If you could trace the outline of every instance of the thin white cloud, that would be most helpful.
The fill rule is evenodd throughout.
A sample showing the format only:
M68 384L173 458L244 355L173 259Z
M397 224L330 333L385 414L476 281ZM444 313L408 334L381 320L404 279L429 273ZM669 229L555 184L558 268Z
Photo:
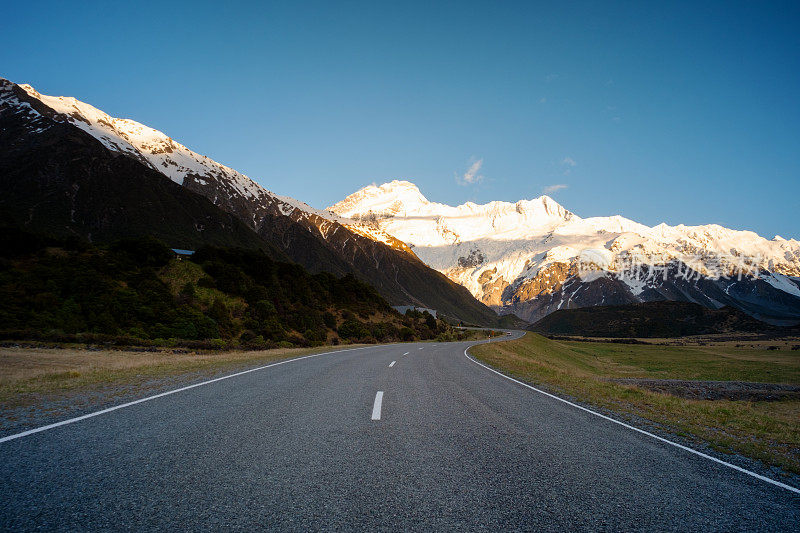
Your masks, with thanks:
M546 103L547 102L547 98L545 97L543 97L539 99L539 103L542 104Z
M545 80L548 84L549 83L559 78L559 74L549 74L545 76Z
M561 162L561 164L564 169L562 175L566 176L570 174L572 169L577 166L577 162L573 159L569 157L565 157Z
M473 161L468 170L460 177L456 174L456 180L459 185L465 186L481 182L483 180L484 176L479 173L483 163L483 158Z
M560 190L568 188L568 184L553 184L543 188L543 194L549 195Z

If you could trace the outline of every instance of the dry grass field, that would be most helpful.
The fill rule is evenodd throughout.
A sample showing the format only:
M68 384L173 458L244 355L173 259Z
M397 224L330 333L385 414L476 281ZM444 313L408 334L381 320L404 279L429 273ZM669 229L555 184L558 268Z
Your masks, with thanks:
M258 366L284 359L318 353L356 348L367 345L350 344L309 348L282 348L266 350L219 351L200 351L177 348L100 349L86 346L38 347L0 347L0 431L40 424L48 417L58 419L102 405L106 406L144 396L153 392L166 390L199 380ZM488 330L469 330L457 333L465 340L481 340L497 334Z
M355 346L279 349L259 351L197 352L182 350L137 351L129 350L97 350L81 348L0 348L0 413L4 414L13 409L23 407L37 407L55 398L82 393L96 393L100 390L119 390L130 396L147 393L154 382L167 379L188 380L259 365L293 357L356 347Z

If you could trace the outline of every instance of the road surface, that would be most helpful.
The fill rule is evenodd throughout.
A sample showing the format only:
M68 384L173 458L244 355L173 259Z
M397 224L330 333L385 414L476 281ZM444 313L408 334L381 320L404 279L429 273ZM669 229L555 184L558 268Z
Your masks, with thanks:
M479 366L463 354L469 343L423 343L379 346L301 359L196 387L55 428L0 443L0 530L60 529L201 530L264 528L278 530L670 530L797 530L800 526L800 495L664 443L538 393Z

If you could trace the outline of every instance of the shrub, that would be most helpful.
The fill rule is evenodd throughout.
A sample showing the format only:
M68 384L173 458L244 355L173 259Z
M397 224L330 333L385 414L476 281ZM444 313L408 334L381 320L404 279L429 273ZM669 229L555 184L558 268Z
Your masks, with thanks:
M245 343L246 343L253 339L257 337L256 333L249 329L243 330L239 337L240 342Z
M121 252L127 255L132 262L138 265L143 265L157 268L165 265L173 258L173 253L164 243L153 237L149 236L144 237L123 239L118 241L112 245L111 249L116 252Z
M249 340L245 343L246 347L252 349L266 349L267 345L265 340L262 336L258 335Z
M329 311L325 311L322 316L324 324L330 329L335 330L337 325L337 321L335 315Z
M216 339L211 339L207 342L209 342L209 346L211 349L218 350L223 350L227 348L227 344L223 339L219 338L214 338Z
M264 299L257 302L254 306L253 310L255 314L259 319L264 320L276 314L277 310L272 302Z
M179 294L181 303L192 304L196 296L196 288L195 284L191 282L187 282L181 289Z
M353 318L345 321L338 329L339 336L344 339L354 339L369 336L370 332L363 323Z
M412 341L415 339L415 335L413 330L408 327L404 327L400 329L400 336L401 340L408 342L408 341Z
M308 347L310 344L308 340L296 333L292 333L288 338L289 342L296 346L303 347Z
M216 284L214 280L209 276L202 276L198 281L196 285L200 287L213 289L216 288Z

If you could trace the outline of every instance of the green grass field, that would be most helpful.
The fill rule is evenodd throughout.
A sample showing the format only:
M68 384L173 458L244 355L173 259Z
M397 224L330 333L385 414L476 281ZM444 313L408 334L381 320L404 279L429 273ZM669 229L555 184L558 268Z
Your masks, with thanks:
M770 350L724 346L662 346L550 340L537 334L529 333L520 340L476 346L469 352L480 360L519 379L546 386L552 391L568 395L586 403L649 420L673 433L710 444L714 449L726 453L739 453L800 474L800 398L773 401L689 399L639 386L614 382L619 379L690 380L800 384L800 351L787 349Z

